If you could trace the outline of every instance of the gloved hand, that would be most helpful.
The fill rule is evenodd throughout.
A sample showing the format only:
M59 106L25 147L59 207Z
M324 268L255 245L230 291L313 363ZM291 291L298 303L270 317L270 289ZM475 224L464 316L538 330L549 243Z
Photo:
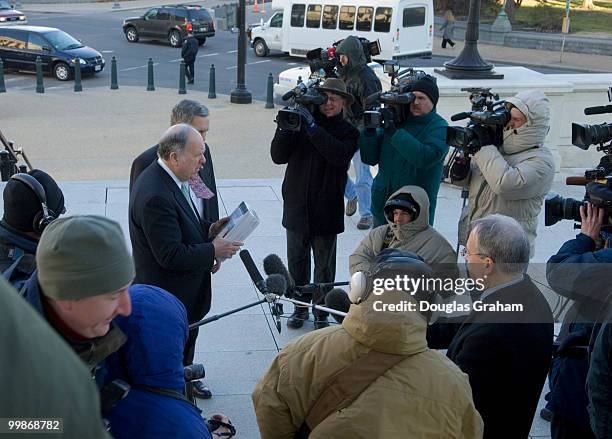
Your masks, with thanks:
M308 135L313 135L316 130L317 125L314 118L310 112L306 108L299 106L294 110L299 113L302 119L303 125Z

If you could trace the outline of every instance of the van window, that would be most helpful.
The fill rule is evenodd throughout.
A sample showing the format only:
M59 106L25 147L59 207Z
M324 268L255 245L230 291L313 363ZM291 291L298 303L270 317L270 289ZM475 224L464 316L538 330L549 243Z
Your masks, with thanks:
M174 12L175 20L178 21L187 21L188 17L187 10L183 8L176 8Z
M15 49L26 49L26 36L24 32L18 31L20 32L10 31L6 30L0 34L0 46L3 47Z
M425 23L425 17L426 7L416 7L414 8L405 8L403 11L403 27L408 27L423 26Z
M309 5L307 14L306 19L306 27L311 28L319 28L321 19L321 5Z
M282 26L283 18L283 14L281 13L277 13L272 19L270 22L270 27L281 28Z
M30 33L28 39L28 48L29 50L38 51L42 51L44 46L50 47L50 44L42 37L38 34L32 33Z
M375 32L388 32L390 31L392 12L392 8L386 7L378 7L376 10L374 29Z
M356 30L359 31L364 31L369 32L372 28L373 15L374 9L371 7L358 7L357 17Z
M339 29L344 30L353 30L354 26L356 8L353 6L342 6L340 10Z
M202 8L192 8L188 9L188 17L190 21L208 22L212 22L213 20L211 15L206 9Z
M155 18L155 19L160 20L170 20L170 10L167 8L163 8L159 10L157 15Z
M305 4L295 4L292 6L291 19L291 27L304 27L305 8Z
M156 9L151 9L145 14L144 18L147 20L149 20L156 19L158 12L158 10Z
M332 5L325 5L323 11L322 28L327 29L336 29L337 25L338 10L338 6Z

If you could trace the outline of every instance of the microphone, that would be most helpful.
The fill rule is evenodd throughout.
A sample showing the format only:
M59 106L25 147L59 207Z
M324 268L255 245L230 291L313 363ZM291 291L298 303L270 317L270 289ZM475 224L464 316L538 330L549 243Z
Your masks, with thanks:
M274 274L279 274L284 278L286 286L285 294L288 298L292 295L295 290L295 283L291 276L286 267L279 256L275 254L270 254L264 258L263 263L264 271L266 275L270 276Z
M281 274L272 274L265 280L266 286L267 284L267 289L270 294L274 294L280 296L285 295L287 287L286 282L284 278Z
M343 290L339 288L335 288L326 294L325 299L325 306L332 309L346 313L348 312L351 304L350 300L347 293ZM342 323L344 316L340 316L335 314L332 314L334 318L338 323Z
M584 109L584 114L587 115L595 115L599 114L612 113L612 105L608 105L604 106L600 106L588 107Z
M251 279L259 291L263 294L268 294L267 286L262 277L251 256L249 250L244 249L239 252L240 257Z
M456 121L465 119L470 117L471 113L469 112L462 112L451 116L451 121Z

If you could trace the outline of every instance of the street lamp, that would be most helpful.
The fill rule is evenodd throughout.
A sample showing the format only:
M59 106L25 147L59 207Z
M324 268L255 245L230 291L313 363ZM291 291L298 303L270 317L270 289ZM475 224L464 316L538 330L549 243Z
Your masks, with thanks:
M238 17L239 34L238 37L238 48L237 56L238 60L237 65L237 81L236 88L231 92L230 97L231 103L242 104L248 104L252 102L252 94L246 89L245 82L245 72L247 37L245 27L245 13L246 9L245 0L239 0Z
M503 79L504 75L493 71L494 65L484 60L478 52L477 43L479 35L480 8L481 0L470 0L470 5L464 47L462 51L457 57L450 61L444 63L445 68L441 69L435 69L436 72L451 79Z

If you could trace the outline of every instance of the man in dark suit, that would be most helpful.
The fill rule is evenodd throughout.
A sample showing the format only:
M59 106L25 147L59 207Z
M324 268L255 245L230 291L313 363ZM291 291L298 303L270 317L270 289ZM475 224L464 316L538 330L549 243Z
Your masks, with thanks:
M199 47L199 43L193 34L192 29L187 29L187 36L183 42L181 51L181 55L185 64L185 75L187 78L189 84L193 84L195 76L194 66Z
M201 217L211 223L216 222L219 218L219 213L217 191L213 165L209 146L207 143L204 155L205 163L194 178L190 178L190 185L198 198L196 207ZM198 102L186 99L181 101L174 106L171 113L171 125L182 123L189 124L199 132L205 142L210 123L208 107ZM154 145L138 156L133 162L131 167L129 188L131 192L137 177L152 163L158 159L158 145Z
M430 348L441 349L448 348L447 355L469 376L474 402L484 421L484 437L494 439L527 439L551 359L553 339L553 320L550 308L545 298L525 273L529 262L530 247L528 237L517 221L509 217L496 214L472 222L464 254L470 276L481 286L473 301L470 314L466 317L442 318L428 328L427 337Z
M222 261L231 257L240 249L241 242L225 240L217 235L229 218L224 218L214 223L201 219L195 206L196 198L188 183L191 177L196 175L205 162L204 153L205 143L196 129L185 123L169 127L160 140L158 153L159 158L145 169L136 181L130 195L129 227L136 270L135 282L161 287L178 297L186 308L189 322L193 323L203 318L211 306L211 274L218 270ZM191 364L193 360L197 330L191 331L185 351L184 364ZM195 386L196 395L203 392L204 385L200 381ZM201 397L211 397L209 392Z

